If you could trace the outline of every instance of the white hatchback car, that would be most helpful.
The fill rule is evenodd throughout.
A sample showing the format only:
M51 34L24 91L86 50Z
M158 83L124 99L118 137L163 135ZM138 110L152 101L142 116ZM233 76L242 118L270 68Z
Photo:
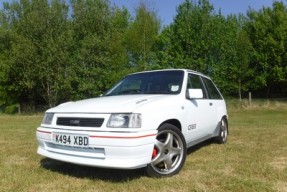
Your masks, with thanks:
M68 102L47 110L40 127L37 128L36 135L38 143L38 154L49 158L72 163L90 166L111 168L130 169L145 167L148 175L157 177L174 175L180 171L186 159L187 148L210 138L215 138L218 143L226 143L228 134L228 119L225 101L220 93L210 78L200 73L191 70L179 69L169 69L136 73L128 75L100 97L73 102Z

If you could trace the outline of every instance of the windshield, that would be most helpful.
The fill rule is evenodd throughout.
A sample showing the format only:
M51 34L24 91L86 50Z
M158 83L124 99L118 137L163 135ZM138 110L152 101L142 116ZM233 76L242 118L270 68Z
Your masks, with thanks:
M183 80L184 72L179 70L172 70L168 71L158 71L141 73L128 75L109 90L103 96L121 95L136 94L179 94L181 90Z

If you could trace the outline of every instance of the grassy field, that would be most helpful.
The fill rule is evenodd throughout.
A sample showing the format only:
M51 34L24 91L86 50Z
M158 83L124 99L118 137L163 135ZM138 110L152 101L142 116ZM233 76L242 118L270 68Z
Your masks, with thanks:
M269 102L260 102L250 105L244 103L229 102L228 106L229 112L229 121L230 133L228 143L224 145L219 145L209 141L188 150L188 154L185 165L180 173L174 177L157 179L147 177L142 169L136 170L116 170L95 168L73 165L46 159L36 154L37 147L35 136L36 127L40 124L42 116L12 116L0 115L0 191L6 192L11 191L26 191L31 192L38 191L42 192L63 191L67 192L72 191L166 191L174 192L189 191L269 191L287 191L287 103Z

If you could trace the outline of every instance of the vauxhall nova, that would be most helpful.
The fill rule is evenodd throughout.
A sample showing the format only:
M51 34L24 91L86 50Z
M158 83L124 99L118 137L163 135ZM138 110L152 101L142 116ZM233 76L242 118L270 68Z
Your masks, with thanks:
M191 70L179 69L169 69L136 73L128 75L100 97L73 102L68 102L47 110L41 124L37 129L36 134L38 145L38 154L56 160L89 166L124 169L132 169L145 167L148 175L157 177L174 175L180 171L185 161L187 148L208 139L213 138L219 143L226 143L228 133L228 119L225 102L221 94L211 79L203 74Z

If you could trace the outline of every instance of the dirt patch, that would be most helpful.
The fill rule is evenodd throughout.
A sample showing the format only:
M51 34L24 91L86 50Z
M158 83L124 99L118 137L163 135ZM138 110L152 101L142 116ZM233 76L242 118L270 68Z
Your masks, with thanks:
M281 171L282 171L287 168L287 157L278 157L274 158L272 162L270 164L273 168L278 170ZM286 185L287 187L287 184Z
M287 190L287 183L282 181L278 181L280 182L277 182L275 191L276 190L278 192L286 192Z

